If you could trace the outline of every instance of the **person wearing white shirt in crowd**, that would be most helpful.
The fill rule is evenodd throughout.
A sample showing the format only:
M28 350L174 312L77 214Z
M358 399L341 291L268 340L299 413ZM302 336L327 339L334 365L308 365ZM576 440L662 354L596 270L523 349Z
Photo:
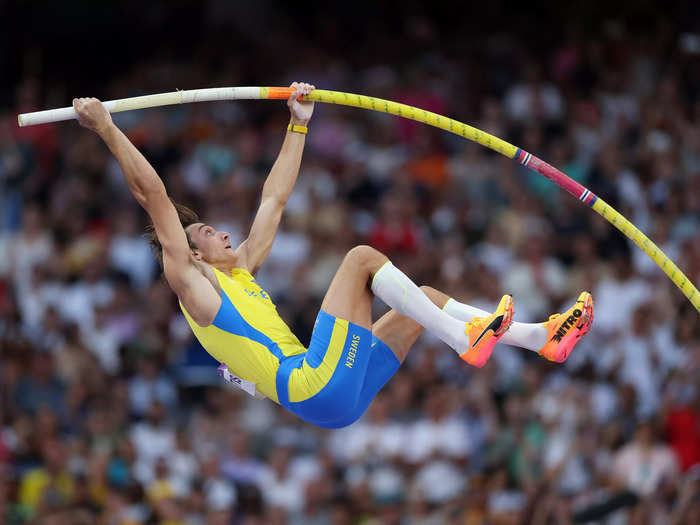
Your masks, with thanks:
M555 121L563 118L565 106L564 100L556 86L543 80L540 68L537 63L528 63L523 68L523 82L514 85L506 93L503 104L507 116L511 119L522 123L536 121Z
M147 412L145 420L136 424L131 427L130 437L135 449L137 458L134 468L134 477L144 484L153 479L153 468L157 459L162 456L170 457L175 449L175 434L174 427L165 421L164 406L155 401Z
M22 218L22 225L21 229L8 244L8 252L11 269L15 286L25 286L30 280L34 266L48 261L53 252L53 242L49 231L43 227L41 210L38 205L29 205L24 211Z
M94 309L98 307L105 307L111 302L114 294L114 284L106 278L107 265L101 259L96 257L86 265L81 279L70 285L64 286L60 301L55 305L64 320L77 324L82 328L90 327L94 322Z
M177 400L177 396L174 385L171 378L160 371L153 357L145 356L139 362L138 374L133 377L129 383L129 391L130 409L135 415L140 416L151 410L153 403L160 403L167 407L173 407Z
M389 419L389 399L380 393L370 406L368 416L355 423L330 435L330 448L333 456L345 463L364 462L370 462L374 459L386 460L401 454L405 445L404 436L406 429L404 424Z
M128 208L121 211L113 222L115 230L109 244L108 253L110 263L114 268L127 275L135 288L145 288L153 279L156 267L154 263L148 243L141 233L138 228L136 211Z
M651 299L652 290L648 283L634 273L633 266L629 256L624 254L617 254L613 260L614 276L604 279L593 289L596 297L596 332L601 333L607 333L618 332L631 322L633 312L637 307Z
M561 263L547 255L546 243L550 241L547 236L540 234L533 234L523 240L522 251L522 259L515 263L510 272L504 276L502 284L504 288L510 290L518 299L518 317L524 321L530 321L545 315L550 309L550 298L560 299L566 292L566 274Z
M471 451L471 445L466 425L456 417L450 406L451 400L444 387L436 386L428 392L424 405L425 418L420 419L411 425L408 430L408 437L405 441L404 457L410 463L419 465L428 462L435 456L442 456L463 462L467 459Z
M296 513L301 511L304 505L304 485L294 476L290 467L291 451L289 447L277 447L272 453L268 463L268 467L264 470L259 479L264 501L269 507L281 507L290 513Z
M209 515L209 522L218 523L231 523L232 512L238 500L238 494L234 485L220 475L218 461L216 456L201 458L201 473L203 480L203 489L205 505ZM211 514L218 516L219 521L214 521L211 517Z
M81 338L82 342L96 357L99 361L102 368L111 375L118 374L120 367L119 342L115 334L106 323L107 319L107 309L99 307L94 310L94 325L91 327L84 327L81 331Z
M654 434L654 429L651 423L643 422L637 428L634 440L620 449L613 457L611 476L614 482L632 491L642 498L650 496L663 487L673 483L679 473L678 463L670 447L656 440Z

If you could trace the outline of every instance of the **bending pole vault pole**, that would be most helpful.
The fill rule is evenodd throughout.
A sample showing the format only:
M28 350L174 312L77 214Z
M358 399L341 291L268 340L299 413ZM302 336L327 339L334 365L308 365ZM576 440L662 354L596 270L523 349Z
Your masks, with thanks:
M518 162L544 176L597 212L630 239L650 257L685 295L700 313L700 294L695 286L671 260L643 233L612 207L589 190L560 171L537 157L499 138L456 120L414 107L390 101L362 95L316 89L304 98L308 100L362 108L386 113L410 119L445 130L482 145ZM179 91L102 102L106 109L112 113L136 109L195 102L244 99L288 99L293 89L281 87L229 87ZM22 114L18 116L18 125L23 126L74 119L77 117L72 106L58 109Z

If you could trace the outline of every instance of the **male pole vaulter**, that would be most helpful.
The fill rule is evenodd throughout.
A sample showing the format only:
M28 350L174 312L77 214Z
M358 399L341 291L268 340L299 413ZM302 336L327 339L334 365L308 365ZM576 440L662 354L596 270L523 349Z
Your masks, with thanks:
M579 339L589 330L593 317L593 300L588 292L581 293L576 303L565 313L552 315L547 322L536 324L512 323L513 302L509 294L503 297L493 315L460 302L428 286L418 287L380 252L368 246L356 246L347 253L323 300L307 350L282 320L269 296L253 278L270 251L285 206L297 178L313 102L298 100L315 88L311 84L293 83L295 90L287 103L292 116L281 150L263 186L261 201L248 236L238 247L231 246L229 234L200 221L192 211L171 201L156 171L111 120L111 116L96 98L82 98L72 101L81 125L97 132L118 160L133 195L149 214L153 224L152 240L171 288L178 297L184 315L204 348L223 365L228 378L252 395L263 394L311 424L334 429L351 424L362 415L376 394L397 370L417 338L425 328L449 345L466 362L478 367L484 366L498 340L532 350L552 361L564 362ZM375 323L371 320L371 304L375 295L393 309Z

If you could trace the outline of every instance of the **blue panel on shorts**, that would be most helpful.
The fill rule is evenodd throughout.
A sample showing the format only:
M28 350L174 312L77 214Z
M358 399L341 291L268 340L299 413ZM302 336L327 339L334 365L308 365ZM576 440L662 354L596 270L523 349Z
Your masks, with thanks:
M280 404L306 421L325 428L339 428L350 424L358 419L365 411L377 393L397 370L400 364L388 346L372 335L370 331L353 323L348 323L348 332L339 361L333 374L325 386L315 396L300 402L290 403L287 387L292 370L301 368L304 360L313 368L317 368L325 356L331 337L336 318L320 310L307 353L286 358L281 364L276 379L277 392ZM351 349L355 354L353 367L346 366ZM351 343L358 338L360 343L351 348Z
M370 359L365 378L357 404L349 411L339 418L327 421L322 425L325 428L341 428L352 424L362 416L378 393L395 373L400 368L400 363L391 349L381 340L373 336L373 339Z

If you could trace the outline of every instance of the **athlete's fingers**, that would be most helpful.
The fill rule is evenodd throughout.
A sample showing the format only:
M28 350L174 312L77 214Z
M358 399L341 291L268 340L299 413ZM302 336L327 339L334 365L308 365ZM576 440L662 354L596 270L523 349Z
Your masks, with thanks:
M287 101L287 104L291 111L293 111L293 108L295 103L299 96L299 92L295 90L295 91L292 92Z

